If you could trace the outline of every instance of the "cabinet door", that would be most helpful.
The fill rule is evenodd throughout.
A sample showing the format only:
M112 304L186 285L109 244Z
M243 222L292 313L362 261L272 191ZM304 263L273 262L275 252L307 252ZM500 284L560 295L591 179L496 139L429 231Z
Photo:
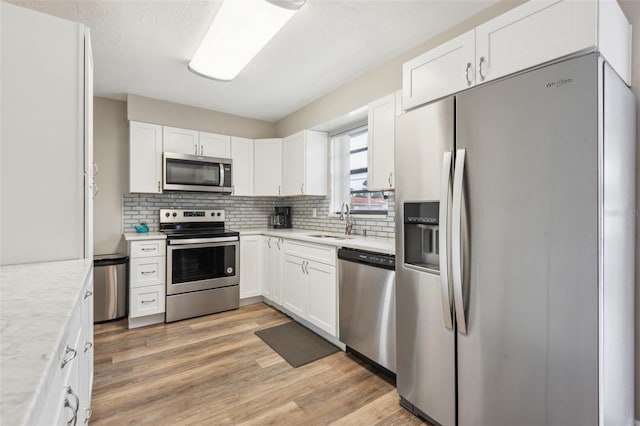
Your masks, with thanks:
M477 73L476 78L478 83L495 79L596 45L597 13L597 2L593 0L582 1L563 0L559 1L529 1L481 25L476 28L476 59Z
M262 262L261 260L263 282L262 283L262 292L263 296L270 300L273 300L271 293L272 285L271 274L271 252L272 242L274 239L273 237L264 236L262 239Z
M333 336L337 335L336 329L337 307L336 278L336 271L335 267L322 264L317 262L309 261L305 268L308 272L308 320Z
M267 196L276 196L281 195L281 187L283 179L282 170L282 158L283 140L279 138L273 138L271 139L256 139L254 143L254 195Z
M130 184L129 191L132 193L161 193L162 149L162 126L159 125L130 121Z
M231 136L212 133L199 132L199 155L222 158L231 158Z
M304 159L303 194L310 195L324 196L328 194L328 140L327 133L318 131L308 130L304 130Z
M308 277L303 266L307 261L295 256L285 255L284 260L283 276L284 290L284 307L303 318L306 318L308 295Z
M281 238L277 238L272 241L272 247L270 251L270 268L271 296L271 300L278 305L282 305L282 294L283 286L282 282L283 276L283 241Z
M396 112L395 103L396 97L394 93L369 104L368 109L368 174L367 178L369 190L384 190L394 188L394 155L395 133L395 118Z
M193 130L183 129L164 126L163 129L163 151L166 152L186 154L199 155L198 132Z
M473 85L475 78L474 64L475 60L475 29L466 33L447 42L403 64L403 108L409 109L428 102L462 90Z
M231 157L233 161L232 168L232 180L233 188L232 195L243 196L250 196L254 195L254 140L237 137L231 137Z
M246 236L240 238L240 279L239 290L241 299L258 296L262 295L262 287L261 270L259 266L261 263L261 236Z
M305 193L304 183L305 167L305 139L304 132L300 132L283 139L282 182L282 195L301 195Z

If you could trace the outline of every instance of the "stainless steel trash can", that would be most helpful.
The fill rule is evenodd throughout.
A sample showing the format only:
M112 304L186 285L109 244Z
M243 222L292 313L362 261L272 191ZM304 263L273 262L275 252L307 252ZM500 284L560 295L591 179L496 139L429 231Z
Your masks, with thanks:
M120 254L94 255L94 323L97 323L120 319L127 315L128 279L128 256Z

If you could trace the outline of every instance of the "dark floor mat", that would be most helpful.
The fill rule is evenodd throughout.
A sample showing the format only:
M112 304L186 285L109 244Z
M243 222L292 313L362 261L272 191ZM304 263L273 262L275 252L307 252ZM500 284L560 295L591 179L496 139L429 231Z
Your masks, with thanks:
M254 332L259 337L289 363L294 368L301 366L339 351L339 349L330 343L306 328L293 321L288 323Z

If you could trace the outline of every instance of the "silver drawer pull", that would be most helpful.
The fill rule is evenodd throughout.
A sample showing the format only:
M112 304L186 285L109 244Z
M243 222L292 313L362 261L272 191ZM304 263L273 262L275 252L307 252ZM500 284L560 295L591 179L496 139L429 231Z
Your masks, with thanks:
M77 357L77 350L67 345L65 349L65 356L61 362L61 368L63 368L70 362ZM71 354L71 356L67 358L66 355Z
M65 423L69 426L75 426L77 423L77 419L79 407L79 397L75 394L70 386L66 387L67 397L65 397L64 406L73 409L73 417ZM75 399L75 408L69 400L69 395Z
M86 299L94 294L93 293L93 292L88 290L85 292L84 299Z
M156 248L154 247L150 248L141 248L141 251L147 252L152 251L156 251Z
M154 274L157 272L154 270L152 271L141 271L141 274L146 275Z
M93 347L93 343L89 341L86 341L84 347L84 352L86 352Z
M154 299L150 300L141 300L141 303L144 304L151 303L155 303L156 301L155 297Z
M88 424L89 419L92 417L92 408L90 407L85 407L85 413L86 411L87 415L84 422L86 424Z

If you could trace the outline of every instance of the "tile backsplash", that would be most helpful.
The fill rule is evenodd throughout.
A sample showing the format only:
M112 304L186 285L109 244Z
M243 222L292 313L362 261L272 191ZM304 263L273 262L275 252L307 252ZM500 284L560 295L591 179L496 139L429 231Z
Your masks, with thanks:
M146 223L152 232L159 230L159 208L193 209L225 209L227 228L237 230L268 227L269 217L274 211L274 206L292 206L292 227L332 232L343 232L345 223L334 216L329 217L330 197L287 198L251 197L232 197L226 194L206 193L172 193L168 194L123 194L123 232L135 232L134 226L142 222ZM360 234L366 229L369 236L394 237L395 202L393 193L389 195L389 215L358 216L352 217L353 233ZM316 217L312 217L314 207L316 211Z

